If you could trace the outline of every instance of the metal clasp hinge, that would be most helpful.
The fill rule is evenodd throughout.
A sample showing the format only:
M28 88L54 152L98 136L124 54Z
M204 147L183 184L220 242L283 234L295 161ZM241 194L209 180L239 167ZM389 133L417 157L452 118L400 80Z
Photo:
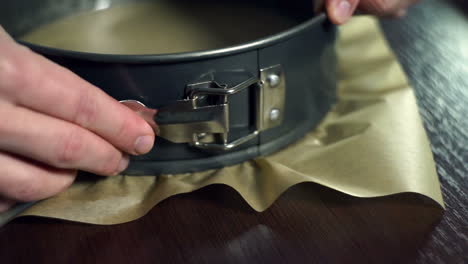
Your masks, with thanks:
M285 77L281 66L278 65L260 70L260 79L252 76L232 87L212 81L191 84L187 86L187 99L178 101L173 104L159 109L152 122L158 125L158 136L175 143L187 143L194 147L206 150L219 151L231 150L256 138L260 132L272 128L281 124L284 116L285 86ZM249 88L255 88L255 128L250 134L232 141L228 141L230 128L228 97L239 93Z
M229 132L230 128L229 123L229 108L228 97L239 93L251 87L254 87L258 89L258 80L255 76L250 78L233 87L228 87L225 85L221 85L214 81L188 85L187 87L189 91L189 97L195 99L205 96L220 96L222 105L225 106L226 111L225 120L226 127L224 132L217 135L217 136L207 131L200 133L193 134L193 142L189 143L193 146L201 149L217 151L226 151L237 147L255 138L258 134L257 129L248 135L230 142L228 142ZM213 138L209 139L210 136L216 136ZM213 142L208 142L211 141L217 141L221 143Z

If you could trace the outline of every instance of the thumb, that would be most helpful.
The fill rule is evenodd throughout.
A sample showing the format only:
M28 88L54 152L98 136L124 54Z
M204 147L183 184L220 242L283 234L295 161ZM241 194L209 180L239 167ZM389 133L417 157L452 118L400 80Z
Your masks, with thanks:
M327 0L326 5L327 13L330 19L333 23L338 25L346 23L351 17L356 9L359 3L359 0Z
M13 40L11 36L6 32L4 28L0 25L0 42L3 39L11 41L9 40Z

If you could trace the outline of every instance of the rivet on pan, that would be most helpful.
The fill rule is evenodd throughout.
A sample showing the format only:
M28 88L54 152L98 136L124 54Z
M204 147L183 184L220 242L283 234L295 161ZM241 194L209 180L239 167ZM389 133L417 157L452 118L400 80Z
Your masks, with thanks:
M271 110L269 114L269 117L271 121L277 121L280 117L281 113L282 112L278 109L275 108Z
M207 135L207 133L198 133L197 136L198 140L200 140L204 139Z
M271 88L277 87L280 83L281 82L280 77L276 74L270 74L272 75L268 75L266 79L267 82Z

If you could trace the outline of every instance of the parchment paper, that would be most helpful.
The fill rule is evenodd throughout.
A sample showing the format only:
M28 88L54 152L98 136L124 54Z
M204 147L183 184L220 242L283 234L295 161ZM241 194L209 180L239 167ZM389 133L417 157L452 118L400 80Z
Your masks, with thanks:
M418 193L429 197L443 207L443 202L430 146L419 116L414 94L401 68L385 41L375 20L369 17L359 17L342 27L337 46L339 65L339 102L317 129L295 144L273 155L222 169L189 174L135 177L123 175L109 178L83 177L64 193L36 204L21 214L56 218L96 224L116 224L131 221L141 217L159 202L175 194L190 192L212 184L225 184L237 190L251 207L258 211L266 210L283 192L292 186L304 182L314 182L354 196L363 197L374 197L406 192Z

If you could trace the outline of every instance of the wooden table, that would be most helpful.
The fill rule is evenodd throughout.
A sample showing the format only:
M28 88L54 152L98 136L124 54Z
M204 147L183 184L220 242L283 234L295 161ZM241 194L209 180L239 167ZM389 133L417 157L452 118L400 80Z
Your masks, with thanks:
M373 199L354 198L315 184L301 184L290 189L267 212L257 213L250 209L236 192L226 186L211 186L190 194L179 195L162 202L143 218L131 223L114 226L95 226L29 217L16 220L0 230L0 263L208 263L468 263L468 194L468 9L462 0L425 0L423 4L411 10L408 17L400 21L384 21L383 26L387 36L415 87L421 113L432 144L447 208L444 212L428 199L414 194L403 194Z

